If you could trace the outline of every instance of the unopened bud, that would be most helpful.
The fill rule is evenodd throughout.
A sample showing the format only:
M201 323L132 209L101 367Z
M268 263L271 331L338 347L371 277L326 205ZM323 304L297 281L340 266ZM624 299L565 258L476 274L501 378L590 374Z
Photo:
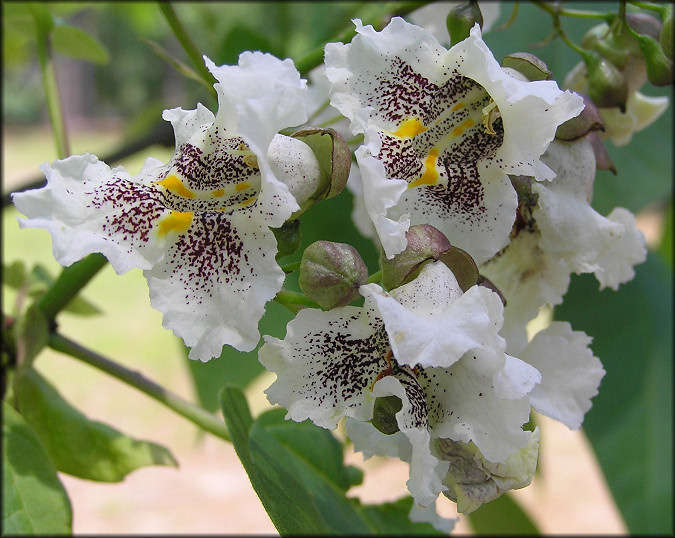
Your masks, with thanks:
M278 259L293 254L300 247L301 241L300 221L296 219L287 221L279 228L271 228L277 241L277 252L276 259Z
M555 137L560 140L571 141L576 140L585 136L590 132L599 130L604 132L604 123L596 106L592 100L587 96L578 92L575 92L583 98L584 104L584 108L580 114L558 126Z
M615 27L613 33L605 22L590 28L582 38L580 43L583 48L593 51L602 57L608 59L616 68L623 69L630 55L634 55L639 54L639 48L637 42L634 37L625 26L621 24Z
M400 398L392 395L393 396L382 397L376 398L374 403L372 423L374 427L384 434L389 435L396 433L400 429L396 419L395 414L402 409L402 402Z
M647 75L648 81L657 86L664 86L672 84L673 80L673 61L667 57L659 42L651 36L645 35L639 35L638 42L646 63Z
M501 62L501 66L512 68L526 76L528 80L532 81L543 80L551 80L553 77L552 73L544 62L533 54L524 52L516 52L504 57Z
M477 22L482 29L483 23L483 17L476 0L472 0L468 2L454 7L450 11L446 19L446 24L451 40L451 46L469 37L470 31Z
M640 34L648 35L658 40L663 25L659 19L646 13L626 13L625 18L629 26L636 32Z
M593 53L589 53L585 58L588 70L589 98L599 107L619 107L622 112L625 112L626 103L628 96L628 86L626 81L619 69L611 62L605 58Z
M301 140L311 148L319 164L321 178L317 188L313 194L301 204L301 209L292 215L290 219L296 219L310 207L320 201L337 195L345 188L351 167L351 153L347 144L339 133L331 128L308 128L297 131L292 137Z
M368 270L360 255L355 248L347 244L320 240L309 245L303 254L300 266L299 285L307 297L325 309L331 309L340 306L344 306L359 297L359 287L368 281Z
M411 281L416 277L424 264L431 260L437 260L442 253L452 247L450 243L443 233L430 225L423 224L410 227L406 234L407 246L404 251L396 255L391 259L387 259L383 254L380 258L380 266L382 270L382 283L386 289L392 289Z

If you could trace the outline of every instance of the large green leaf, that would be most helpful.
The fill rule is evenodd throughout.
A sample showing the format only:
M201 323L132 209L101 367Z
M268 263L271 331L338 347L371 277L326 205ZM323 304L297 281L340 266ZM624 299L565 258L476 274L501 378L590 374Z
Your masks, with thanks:
M636 267L636 278L615 292L608 290L598 291L598 285L592 275L574 276L563 304L555 308L555 318L570 321L576 330L583 330L593 337L592 350L602 361L607 372L584 423L584 428L603 470L609 486L631 533L671 533L673 528L672 481L672 408L672 298L672 275L659 255L649 253L647 262Z
M98 64L106 64L109 60L109 55L105 47L95 38L79 28L64 24L57 24L54 28L52 34L52 44L56 52L74 58L89 61Z
M144 466L157 465L177 466L177 462L167 449L157 444L134 439L103 423L92 421L71 405L33 368L19 375L15 383L15 392L19 411L36 432L52 458L58 470L85 479L107 482L117 482L123 480L126 475L134 470Z
M429 523L412 523L408 516L413 498L406 497L395 502L378 505L362 505L358 499L345 497L348 487L361 482L361 473L353 467L344 465L342 446L329 431L318 427L307 421L300 423L284 420L285 410L276 409L263 414L254 421L251 416L243 393L237 387L226 387L221 394L224 415L236 450L262 503L281 534L329 533L334 534L439 534Z
M59 479L53 462L34 431L21 415L3 401L2 430L3 461L2 484L2 535L23 534L72 534L72 509L67 493Z
M483 505L475 511L468 515L470 523L476 534L490 535L505 534L514 536L521 535L537 535L541 534L538 528L511 495L507 493Z

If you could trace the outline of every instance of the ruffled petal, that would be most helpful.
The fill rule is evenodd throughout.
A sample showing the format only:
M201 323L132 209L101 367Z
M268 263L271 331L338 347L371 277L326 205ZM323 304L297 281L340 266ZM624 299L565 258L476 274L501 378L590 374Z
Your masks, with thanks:
M614 214L615 220L604 217L595 211L589 203L595 172L595 157L590 143L586 139L572 143L554 141L546 152L545 160L559 175L551 184L533 184L533 190L538 196L538 202L532 213L541 233L539 245L545 252L565 260L576 273L593 272L607 279L608 285L617 286L619 275L628 279L633 277L632 264L644 261L646 254L641 234L622 210Z
M462 295L453 273L441 262L426 264L418 278L411 282L394 290L389 295L374 284L362 286L361 292L374 307L382 318L396 359L399 364L426 366L449 367L462 357L469 350L480 347L489 339L501 339L497 334L501 326L502 303L494 292L480 286L474 286Z
M172 234L161 232L173 221L181 218L166 206L163 194L156 189L138 183L121 167L111 169L94 155L87 154L53 162L51 166L45 163L41 167L47 178L46 187L12 195L14 204L28 219L19 219L21 227L35 227L46 228L52 236L54 257L61 264L67 266L93 252L100 252L108 258L117 273L121 274L134 267L149 268L160 260L173 240Z
M592 407L591 398L597 395L600 382L606 373L598 359L589 348L591 338L581 331L572 331L570 324L566 322L553 322L550 326L536 334L528 346L521 354L521 358L541 372L542 380L532 391L530 400L533 407L541 413L562 422L572 429L578 429L583 421L584 415Z
M224 342L242 351L250 351L255 347L260 337L257 327L267 301L271 300L283 285L284 274L275 261L276 241L270 229L243 210L230 214L212 211L204 211L195 214L187 231L180 235L161 261L144 273L148 281L152 306L164 313L163 326L183 338L190 349L190 359L208 360L220 355Z
M314 309L304 309L288 324L286 337L283 341L267 336L259 354L259 360L267 369L277 374L277 380L265 391L271 403L278 403L288 410L287 417L299 422L308 418L316 424L325 428L334 429L341 417L350 416L360 420L369 420L372 416L374 399L370 396L370 389L379 374L386 370L389 345L381 324L372 311L348 306L325 312Z

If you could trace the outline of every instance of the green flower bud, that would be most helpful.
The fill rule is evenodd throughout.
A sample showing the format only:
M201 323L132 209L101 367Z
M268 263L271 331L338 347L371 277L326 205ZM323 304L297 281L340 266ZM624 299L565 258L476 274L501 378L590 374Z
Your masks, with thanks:
M658 40L662 28L662 24L660 20L653 16L645 13L626 13L626 21L633 30L639 34L648 35Z
M589 53L584 59L586 63L588 71L589 97L599 107L610 107L617 106L624 113L628 94L628 86L626 81L619 69L611 62L595 53Z
M301 204L301 209L292 215L290 219L296 219L310 207L320 201L337 195L345 188L351 167L351 153L347 144L339 133L331 128L306 128L298 131L291 136L299 139L306 143L312 150L319 164L321 175L321 180L317 189L306 201Z
M560 140L571 141L576 140L585 136L590 132L599 130L604 131L604 124L597 107L589 97L579 92L575 92L583 98L585 106L581 113L577 116L565 122L558 126L555 137Z
M389 435L396 433L399 429L395 414L401 410L402 406L402 402L400 398L392 395L393 396L382 397L376 398L374 403L372 423L374 427L384 434Z
M612 32L607 24L603 23L591 28L583 37L580 43L583 48L591 50L610 61L616 67L623 69L630 55L639 55L640 53L637 42L630 32L620 24Z
M386 289L391 289L402 285L414 279L418 274L424 264L431 260L437 260L441 253L451 248L451 244L441 232L432 226L424 224L410 227L406 234L407 242L406 249L389 260L382 253L380 259L380 266L382 270L382 283Z
M330 309L346 305L355 299L359 297L359 287L368 281L368 270L359 253L351 245L320 240L309 245L303 254L300 266L299 285L307 297L325 309Z
M446 24L451 40L451 46L469 37L471 29L477 22L482 29L483 23L483 17L476 0L472 0L466 3L456 6L451 9L446 19Z
M300 247L301 241L300 221L296 219L287 221L279 228L271 228L277 241L277 253L276 258L277 260L283 257L293 254Z
M672 84L673 80L673 61L667 57L659 42L651 36L645 35L639 35L638 40L639 46L643 53L646 64L648 81L657 86L664 86Z
M671 9L663 22L659 37L660 44L665 55L671 60L673 60L673 14Z
M532 81L543 80L551 80L553 77L552 73L544 62L533 54L522 52L518 52L507 55L503 58L500 66L512 68L526 76L528 80Z

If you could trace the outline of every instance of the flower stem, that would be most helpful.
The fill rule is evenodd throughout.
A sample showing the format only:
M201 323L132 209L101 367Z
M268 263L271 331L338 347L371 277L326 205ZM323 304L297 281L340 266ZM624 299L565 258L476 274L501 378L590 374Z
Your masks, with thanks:
M107 262L106 258L101 254L95 253L89 255L81 260L68 267L64 268L58 278L44 295L39 299L37 304L46 317L50 322L54 320L56 316L77 294L96 274Z
M293 312L296 313L303 307L307 307L320 308L317 304L306 297L303 293L283 289L277 293L273 300L278 303L286 307Z
M36 28L36 48L42 75L45 98L56 147L57 158L62 159L70 154L64 119L62 112L59 90L50 46L49 37L53 23L50 14L33 5L27 4L34 20Z
M217 97L217 94L212 85L217 81L207 68L202 57L202 55L177 15L172 5L167 2L160 2L159 7L166 20L174 34L180 43L199 74L211 89L213 94Z
M378 271L369 276L367 283L378 283L382 278L382 270L378 270Z
M88 349L57 333L52 333L49 342L50 348L78 359L126 383L158 401L199 427L226 441L231 441L226 425L216 417L202 408L191 403L172 393L163 387L148 379L139 373L128 369L121 365Z

